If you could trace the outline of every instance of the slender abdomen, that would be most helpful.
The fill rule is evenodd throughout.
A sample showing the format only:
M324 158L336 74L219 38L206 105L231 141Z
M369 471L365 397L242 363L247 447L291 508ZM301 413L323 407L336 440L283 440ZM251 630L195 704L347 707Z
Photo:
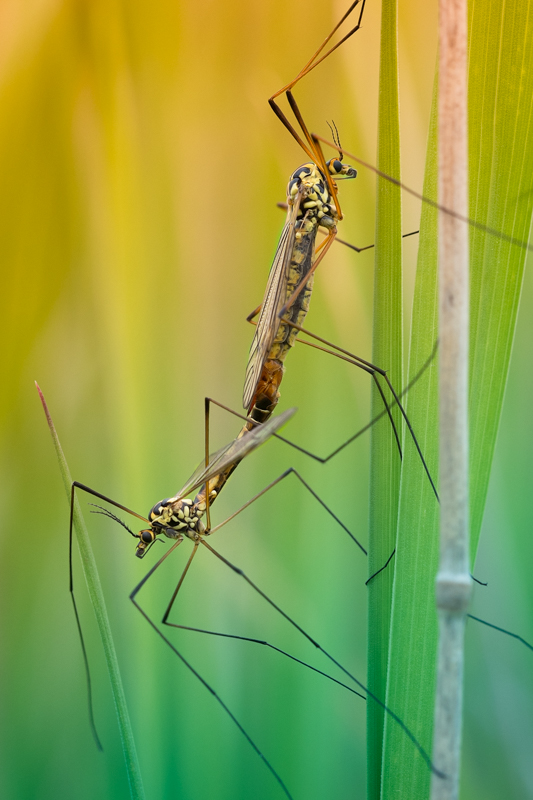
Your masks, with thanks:
M275 336L263 368L254 397L250 406L249 413L254 420L263 423L269 418L278 403L280 395L279 388L284 372L284 359L294 343L299 331L288 323L303 325L309 306L312 291L314 275L312 275L307 283L286 313L283 320L279 320ZM283 303L287 302L310 269L314 259L314 248L318 225L310 220L304 220L298 232L299 236L294 244Z

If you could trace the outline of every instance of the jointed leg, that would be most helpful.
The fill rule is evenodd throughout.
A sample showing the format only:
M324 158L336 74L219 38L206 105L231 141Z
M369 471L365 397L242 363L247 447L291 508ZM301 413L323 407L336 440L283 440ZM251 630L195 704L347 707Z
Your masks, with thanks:
M78 634L81 646L84 664L86 679L89 722L92 734L98 750L103 750L97 731L94 718L92 691L92 684L87 652L74 593L73 574L73 522L75 495L75 483L71 488L70 516L69 533L69 590L73 606Z
M358 253L361 253L367 250L375 248L375 244L362 247L358 247L351 243L337 236L335 238L335 242L351 249ZM275 205L284 211L288 211L288 204L285 202L279 202ZM419 229L402 235L402 238L407 238L420 232ZM260 311L260 305L257 310L250 316L255 316ZM319 231L322 233L328 233L327 229L323 228ZM246 321L251 321L248 317Z
M332 37L358 4L361 0L356 0L351 5L340 21L334 28L304 67L292 81L277 92L269 100L270 106L285 127L306 153L312 161L323 167L323 159L316 138L310 134L294 99L291 90L297 83L355 33L360 28L366 0L363 0L357 24L334 46L318 58ZM285 92L302 132L304 139L300 136L276 102L275 99ZM329 170L326 169L324 173L327 181L329 190L334 200L339 218L343 217L338 203L337 194Z
M253 503L273 488L290 475L294 475L304 487L320 504L335 521L349 536L366 556L368 552L347 527L335 514L329 507L309 485L293 467L288 469L247 502L239 509L218 525L213 528L210 533L211 535L220 529L232 520Z
M209 414L210 408L209 399L205 398L204 402L205 418L205 465L207 469L209 461L209 454L210 450L209 443L209 427L210 419ZM206 505L206 518L207 528L211 529L210 514L210 501L209 480L206 483L205 499Z
M111 504L146 521L144 518L127 508L79 482L75 481L71 486L69 525L69 591L71 598L83 657L87 689L89 723L94 740L98 749L103 750L96 728L94 717L92 694L92 683L87 652L82 630L81 623L74 592L73 565L73 539L74 513L76 498L75 491L79 489L87 493ZM131 535L135 537L132 531L118 518L114 517Z
M264 646L276 651L337 683L355 694L362 696L351 687L295 657L267 641L241 635L218 632L167 621L189 567L197 551L199 544L203 544L214 552L206 543L204 537L196 544L194 549L175 589L162 620L163 624L180 629L215 636L246 641ZM335 521L344 530L363 552L366 556L366 551L349 530L327 505L300 475L296 470L290 468L261 491L228 518L210 531L210 535L224 526L258 499L277 485L289 475L293 474ZM288 617L285 613L278 609L287 619ZM159 563L163 562L163 557ZM141 587L141 583L136 591Z
M444 777L433 764L429 756L403 721L361 682L344 667L297 623L288 615L269 597L240 569L219 553L203 539L202 544L213 553L216 557L233 571L240 576L270 605L277 611L310 642L313 646L319 650L373 700L380 705L389 716L396 722L411 741L422 757L430 770L439 776Z
M408 417L400 401L400 397L392 385L385 370L358 356L334 344L294 323L288 322L290 326L295 328L300 332L324 344L328 347L340 354L339 357L368 372L374 376L377 372L385 381L406 423L436 498L438 501L439 498L437 490ZM432 359L437 347L436 344L434 350L430 358ZM430 361L423 366L424 371L431 361ZM379 385L377 379L375 384ZM419 376L423 373L419 372Z
M178 547L182 540L178 540L164 555L147 574L130 594L130 600L159 636L178 657L182 662L196 677L212 695L232 720L258 755L265 763L265 764L282 789L289 800L293 800L292 796L285 785L281 778L231 711L214 689L210 685L185 658L169 639L166 638L153 621L136 600L136 596L140 590L157 569L170 554ZM186 571L193 558L192 555L185 570ZM194 549L193 554L197 551Z
M273 438L276 438L298 451L311 458L319 463L326 463L346 447L370 429L374 424L385 416L388 412L385 410L375 417L360 430L339 446L331 453L324 457L317 455L277 433L272 434ZM231 414L241 420L252 423L254 426L262 424L240 413L221 403L213 398L207 398L210 402ZM412 383L399 395L401 396L408 391ZM301 342L305 344L316 347L310 343ZM332 352L331 354L340 357L337 353Z

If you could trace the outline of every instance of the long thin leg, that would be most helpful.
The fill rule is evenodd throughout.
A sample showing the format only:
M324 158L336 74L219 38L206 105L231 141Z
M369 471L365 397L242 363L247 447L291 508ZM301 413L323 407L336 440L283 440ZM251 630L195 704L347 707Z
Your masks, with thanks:
M287 320L287 324L314 339L321 342L331 349L325 349L299 339L302 343L336 356L371 374L380 393L385 407L383 414L387 413L392 425L401 458L402 452L397 430L392 417L390 409L375 373L382 376L386 382L394 398L394 402L399 408L408 428L437 501L439 503L439 495L409 419L401 402L400 398L424 372L433 359L437 349L438 343L436 342L432 353L415 378L406 389L398 395L387 375L385 370L361 358L292 322ZM326 458L317 460L327 461L362 433L358 432ZM386 564L382 567L368 579L367 583L387 567L395 551L393 551ZM471 576L475 582L481 585L487 585L472 575ZM276 437L292 445L289 441L279 435ZM312 456L312 454L296 446L301 451ZM369 428L379 417L369 423Z
M379 574L386 569L394 556L396 552L396 548L394 548L391 554L384 565L381 567L369 577L365 583L365 585L367 585Z
M253 325L257 325L251 321L260 313L262 306L262 304L261 304L253 310L246 318L246 321L252 323Z
M355 0L341 19L304 67L292 81L277 92L269 99L269 104L278 118L304 151L317 165L323 160L315 139L308 129L290 91L299 81L347 40L360 28L366 0L362 2L361 10L357 24L335 45L319 58L320 55L332 37L358 4L361 0ZM286 94L304 137L304 142L284 113L275 101L282 93ZM330 193L334 200L339 218L342 218L342 213L338 202L336 189L328 169L324 173Z
M240 508L221 523L216 526L210 531L210 536L235 518L253 503L273 488L290 475L294 475L301 483L304 487L320 504L335 521L348 535L364 554L367 555L367 551L347 527L335 514L294 468L290 467L247 502Z
M92 684L89 663L78 610L74 593L73 570L73 522L75 491L76 486L73 484L71 488L70 513L69 530L69 590L73 606L78 633L82 651L86 679L89 722L94 741L99 751L104 751L96 728L94 717L92 691Z
M358 253L361 253L367 250L375 248L375 244L373 244L359 248L351 243L337 236L335 241L353 250ZM401 239L402 238L407 238L411 236L419 234L420 232L419 230L415 230L402 235Z
M302 333L324 344L328 347L345 356L353 365L365 370L369 370L380 375L385 381L406 423L434 493L437 500L439 500L439 496L428 467L409 419L400 401L400 398L389 379L385 370L361 358L296 324L297 323L287 322L290 326L295 328Z
M162 619L162 624L167 624L167 619L173 606L179 591L182 585L186 575L196 554L198 551L199 542L195 542L193 549L176 587Z
M211 535L232 520L246 508L288 476L293 473L302 484L348 534L363 552L367 555L366 550L334 513L314 491L294 468L290 468L256 495L233 514L224 521L210 531ZM205 400L205 406L207 410L212 403L235 416L245 421L249 421L247 417L233 410L216 400L207 397ZM329 459L322 459L278 435L278 438L319 461L323 462ZM385 565L370 578L367 583L380 572L388 566L392 557L393 553ZM166 616L165 622L173 602L172 600ZM386 407L388 408L387 404L382 392L381 393ZM207 633L211 633L217 636L216 632L201 631ZM338 356L346 360L350 360L343 356ZM310 346L318 347L310 342ZM333 351L332 355L340 355ZM378 383L378 389L382 390ZM190 630L199 630L194 628ZM184 628L187 626L179 626ZM260 423L253 423L258 425ZM257 640L250 640L255 642ZM319 347L318 349L324 349ZM174 596L176 596L177 590Z
M167 621L186 575L195 556L200 542L197 542L176 586L162 620L163 624L176 628L209 635L245 641L264 646L273 650L340 685L349 691L365 699L365 697L347 685L328 674L299 659L267 641L235 634L222 633ZM290 468L261 491L228 518L210 531L210 535L224 526L258 499L277 485L292 473L336 522L350 537L366 556L367 552L350 531L319 496L299 474L296 470ZM165 556L160 561L164 560Z
M226 638L249 642L265 646L283 655L305 667L327 678L360 697L365 700L367 698L344 683L270 643L266 641L244 636L213 631L180 624L168 621L168 618L184 580L186 574L199 547L200 540L195 545L165 612L162 623L170 627Z
M380 394L384 404L386 414L388 414L389 418L395 437L400 457L401 460L403 456L401 444L398 432L391 411L391 406L387 402L381 386L375 374L376 370L370 366L365 366L362 362L361 358L354 362L354 358L342 355L334 350L326 349L315 344L297 339L300 342L314 348L322 351L353 364L358 367L368 372L372 377ZM259 306L247 316L246 320L252 324L256 325L252 320L259 312L262 306ZM286 322L289 326L294 327L305 333L304 329L287 319ZM400 401L395 398L393 405ZM350 441L357 437L360 434L356 434ZM298 286L303 287L303 282ZM302 450L303 453L308 451ZM312 269L308 274L311 274ZM307 280L308 276L304 279ZM376 420L380 418L379 416Z
M375 244L362 247L358 247L351 243L337 236L335 238L335 242L351 249L358 253L361 253L367 250L375 248ZM275 206L286 212L288 209L288 204L285 202L278 202ZM420 233L419 229L402 235L402 238L406 238ZM319 231L327 233L327 229L322 229ZM255 316L261 307L259 306L257 311L252 315Z
M207 469L209 461L209 454L210 450L209 445L209 425L210 421L209 412L209 403L206 397L204 402L205 416L205 465ZM205 490L206 516L207 528L211 529L210 512L210 500L209 481L207 481Z
M390 406L386 399L382 388L377 378L374 370L359 363L348 357L342 355L330 349L322 347L313 343L301 339L297 339L298 342L314 348L323 352L341 359L356 366L370 374L374 381L384 405L384 411L382 415L387 414L394 433L399 453L400 459L404 458L399 435L391 411L392 407L397 404L395 399ZM287 322L291 327L294 323Z
M148 580L171 553L178 547L182 540L178 540L157 562L137 585L129 595L130 600L158 635L211 694L232 720L257 754L263 761L268 769L279 784L285 795L289 800L293 800L292 796L281 778L268 760L260 750L253 740L218 694L212 687L185 658L169 639L167 639L136 599L138 593Z
M89 722L92 734L97 747L101 752L103 748L95 725L92 694L92 683L87 652L82 630L81 623L74 592L73 567L73 527L75 494L76 488L113 505L133 515L146 522L147 520L133 511L102 494L79 482L74 481L71 486L69 525L69 591L73 606L78 633L82 651L86 678L88 706ZM135 534L120 520L114 518L136 539Z
M276 438L319 463L326 463L339 452L369 430L374 424L385 416L389 411L384 410L375 417L361 429L327 456L323 457L313 453L279 434L271 434ZM209 398L210 402L238 418L253 425L257 426L261 423L248 417L221 403L213 398ZM413 384L413 382L402 391L401 396L409 390ZM389 408L395 406L392 402ZM335 355L339 354L331 353Z
M507 243L517 246L526 251L533 252L533 245L526 241L524 241L472 219L464 216L455 211L420 193L398 180L383 172L373 165L365 161L353 154L345 150L345 153L350 159L367 168L376 174L399 188L437 210L467 224L472 228L478 230ZM317 134L312 135L321 142L333 148L338 146L325 138Z
M318 57L336 32L341 26L361 0L356 0L350 6L343 16L313 55L307 63L298 74L296 78L273 95L272 100L294 87L300 80L317 66L354 34L360 28L366 0L363 1L361 10L357 24L334 46L329 50L317 61Z
M240 569L219 553L202 538L201 543L223 563L240 576L270 605L294 627L316 648L321 652L373 700L379 704L384 710L400 727L414 745L431 771L441 777L445 776L434 766L429 756L414 735L401 719L361 682L344 667L292 618L288 615L269 597Z
M211 534L218 530L239 514L246 508L290 474L294 474L308 490L348 534L367 556L367 551L333 512L310 487L294 468L289 469L256 495L231 516L210 531ZM378 387L380 391L387 410L373 420L359 432L325 458L321 458L290 441L278 434L273 434L277 438L301 452L322 463L326 462L338 452L350 443L362 433L366 431L374 422L381 418L388 412L390 417L390 410L387 404L380 386L378 382L376 381ZM243 420L248 422L248 418L238 413L221 403L211 398L205 398L207 408L211 402L212 403ZM417 375L400 395L401 396L410 389L413 384L432 361L437 349L438 344L436 341L432 354L421 370ZM395 553L395 549L386 563L369 578L366 583L367 584L388 566ZM473 575L471 575L472 579L477 583L484 586L488 585L478 579ZM365 367L354 362L350 362L363 369L365 369ZM352 361L342 356L338 356L345 360ZM399 399L397 396L394 402L399 403ZM438 501L438 496L434 487L434 491ZM339 355L332 351L331 355ZM313 346L315 346L310 343L301 342ZM372 371L366 367L366 371Z
M167 621L166 625L173 628L236 640L244 641L264 646L276 652L285 656L296 663L324 677L366 701L366 696L356 691L356 690L325 672L294 656L286 651L264 640L232 634L225 633L198 628Z
M141 520L149 524L149 520L136 512L91 488L75 480L72 485L72 489L78 488L91 495L111 504L112 505ZM71 503L71 517L73 512L73 507ZM135 534L132 534L136 539Z
M389 405L385 399L379 383L373 374L373 370L334 350L321 347L311 342L307 342L302 339L296 339L298 343L314 348L359 367L372 375L384 401L384 410L371 419L367 424L326 456L320 456L295 443L279 434L274 434L274 436L295 449L320 463L326 463L354 441L361 436L387 414L393 428L401 458L402 452L394 421L391 417L391 409L398 403L396 398ZM416 383L420 379L432 362L438 349L438 342L436 342L431 353L418 372L397 396L399 398L403 397ZM215 400L211 399L214 403L230 413L244 420L247 418ZM257 309L247 317L247 321L252 323L252 317L257 313ZM433 490L438 500L438 495L433 485ZM287 324L297 327L293 322ZM411 426L410 430L414 436Z
M513 633L508 630L495 625L485 620L479 618L470 614L467 614L467 617L475 621L518 640L528 648L528 649L533 650L533 645L529 643L522 637L517 634Z
M387 568L392 559L395 555L396 551L396 546L387 560L384 565L377 570L369 577L365 583L366 586L373 580L382 572ZM475 577L471 572L470 577L479 585L484 586L488 586L487 582L483 582ZM497 626L495 626L490 623L486 622L486 624L498 630ZM500 629L505 633L510 633L502 629ZM477 621L483 622L481 619ZM478 618L473 617L474 620ZM514 634L508 634L512 636Z

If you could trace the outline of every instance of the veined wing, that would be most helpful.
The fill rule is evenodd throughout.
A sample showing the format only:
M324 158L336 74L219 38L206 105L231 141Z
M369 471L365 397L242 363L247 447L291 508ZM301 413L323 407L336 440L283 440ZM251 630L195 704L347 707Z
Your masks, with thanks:
M292 408L256 427L209 456L209 465L205 467L205 461L202 461L193 474L182 488L171 500L172 502L191 493L207 481L217 476L230 466L240 461L249 453L261 445L290 419L296 412L297 408Z
M245 409L249 409L259 382L265 361L272 346L279 324L278 315L285 301L286 289L296 231L295 227L299 209L303 196L303 192L301 188L295 199L294 204L290 207L286 223L282 232L270 272L258 322L251 345L246 372L243 393L243 405Z

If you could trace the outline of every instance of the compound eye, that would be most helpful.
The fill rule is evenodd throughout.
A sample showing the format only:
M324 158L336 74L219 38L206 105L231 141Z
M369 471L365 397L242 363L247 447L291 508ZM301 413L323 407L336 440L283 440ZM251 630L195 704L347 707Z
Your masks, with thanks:
M143 530L145 531L141 531L140 536L141 540L146 544L148 544L152 542L154 537L152 531L150 530Z
M342 171L343 166L341 162L337 159L330 161L330 166L333 168L336 173L341 173Z

